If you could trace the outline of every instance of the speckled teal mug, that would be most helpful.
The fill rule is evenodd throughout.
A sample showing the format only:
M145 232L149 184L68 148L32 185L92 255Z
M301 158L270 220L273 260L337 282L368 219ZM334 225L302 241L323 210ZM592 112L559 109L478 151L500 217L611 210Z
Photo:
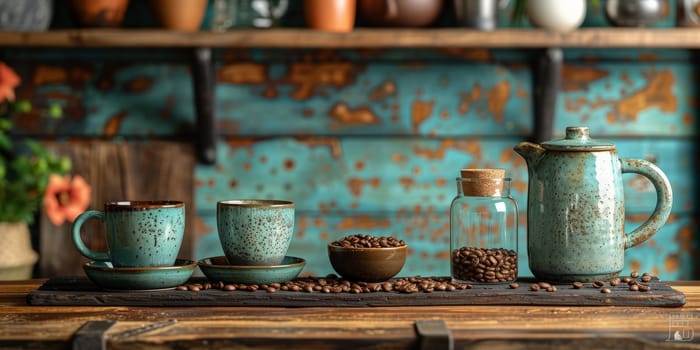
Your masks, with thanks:
M78 251L87 258L97 261L110 261L114 267L133 267L172 266L176 260L183 240L185 225L185 204L180 201L116 201L104 203L104 211L90 210L79 215L72 226L72 235L73 241ZM108 252L96 252L88 248L83 242L80 231L83 224L90 219L96 219L105 223Z
M290 201L278 200L242 199L219 201L217 205L217 224L220 241L224 252L230 264L235 265L280 265L285 257L293 235L295 212L294 203Z

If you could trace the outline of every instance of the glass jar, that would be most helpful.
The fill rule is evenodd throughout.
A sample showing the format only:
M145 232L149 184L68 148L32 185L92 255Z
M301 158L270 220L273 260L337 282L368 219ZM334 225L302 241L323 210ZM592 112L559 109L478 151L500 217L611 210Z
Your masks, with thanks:
M282 17L287 13L289 5L289 0L214 0L212 7L213 13L211 23L211 29L214 31L225 31L234 28L269 28L278 26Z
M516 280L518 264L518 213L516 201L510 196L510 178L505 178L505 169L461 169L461 177L456 179L458 195L453 199L450 209L450 230L451 274L453 279L461 282L482 283L504 283Z

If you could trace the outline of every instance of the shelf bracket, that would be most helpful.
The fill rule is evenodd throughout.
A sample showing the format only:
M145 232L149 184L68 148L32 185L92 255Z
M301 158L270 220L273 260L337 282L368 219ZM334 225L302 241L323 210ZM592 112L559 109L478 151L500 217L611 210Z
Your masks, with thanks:
M193 55L191 63L191 67L193 86L193 93L196 116L196 129L195 150L197 158L200 163L211 165L216 163L216 139L214 111L214 98L215 82L213 77L212 54L212 49L208 47L198 47L193 49Z
M533 81L533 90L534 122L533 141L538 143L552 139L558 92L560 90L561 82L561 72L563 64L563 50L560 48L548 48L538 52L535 63Z

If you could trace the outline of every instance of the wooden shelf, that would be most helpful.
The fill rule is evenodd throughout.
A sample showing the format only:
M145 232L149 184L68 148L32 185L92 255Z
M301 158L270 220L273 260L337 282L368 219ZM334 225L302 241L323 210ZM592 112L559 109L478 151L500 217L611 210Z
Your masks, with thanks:
M380 29L360 28L350 33L333 33L302 29L288 29L233 30L222 32L201 31L192 33L154 29L73 29L42 32L0 32L0 46L35 47L190 47L269 48L433 48L444 47L523 48L700 48L700 29L694 28L652 29L622 28L587 28L567 33L561 33L527 29L504 29L488 32L455 28L427 29Z

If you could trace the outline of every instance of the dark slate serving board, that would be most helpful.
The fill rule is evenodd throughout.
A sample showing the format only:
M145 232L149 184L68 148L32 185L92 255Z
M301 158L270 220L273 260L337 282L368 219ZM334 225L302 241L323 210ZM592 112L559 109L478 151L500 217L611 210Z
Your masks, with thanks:
M415 293L383 292L354 294L350 293L336 293L279 291L272 293L262 290L254 291L226 291L215 289L210 289L197 292L170 290L144 291L113 291L101 290L85 277L56 277L49 280L38 289L28 294L27 300L30 305L111 306L267 306L290 307L359 307L404 306L471 305L545 305L566 306L635 306L680 307L686 303L685 295L659 280L652 280L649 284L653 290L646 292L630 292L624 283L610 288L613 292L606 294L588 284L583 289L574 289L569 285L557 285L557 292L529 291L529 285L534 281L520 280L520 288L510 289L507 284L491 285L475 285L470 289L447 292L436 291L431 293L419 292ZM207 281L203 279L192 278L191 283Z

